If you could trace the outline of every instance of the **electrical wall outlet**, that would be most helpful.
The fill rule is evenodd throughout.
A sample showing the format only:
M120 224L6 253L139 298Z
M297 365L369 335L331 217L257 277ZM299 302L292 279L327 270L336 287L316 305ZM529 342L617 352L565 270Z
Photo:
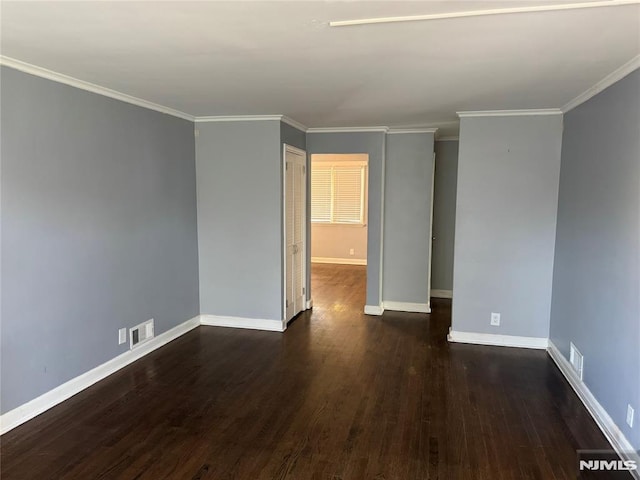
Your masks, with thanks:
M492 312L491 315L490 325L495 326L500 326L501 316L501 314L499 313Z
M127 339L127 329L125 328L120 328L118 332L119 344L123 344L126 343Z
M354 248L351 248L349 251L349 255L353 256L354 254L355 256L355 252Z
M628 404L626 420L626 423L630 426L628 427L633 427L634 417L634 411L633 407L629 404Z

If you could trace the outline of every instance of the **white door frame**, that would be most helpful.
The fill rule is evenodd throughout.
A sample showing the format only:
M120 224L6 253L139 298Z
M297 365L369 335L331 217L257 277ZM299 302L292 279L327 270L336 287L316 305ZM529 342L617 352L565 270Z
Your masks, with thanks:
M428 245L429 265L428 278L427 301L427 305L430 311L431 309L431 304L430 306L431 296L432 274L433 262L433 246L434 238L433 234L434 212L435 212L434 205L435 176L436 162L436 154L434 151L432 158L432 170L431 187L430 198L431 210L429 230L429 241Z
M300 155L304 157L305 178L304 199L303 204L304 208L303 229L302 236L303 242L302 261L304 288L302 311L309 308L308 294L307 287L308 283L307 272L307 223L308 217L307 198L307 191L310 175L308 168L308 163L307 152L296 147L283 143L282 160L282 196L283 200L282 205L282 250L283 260L282 262L283 286L284 284L282 301L283 323L286 329L287 315L286 301L287 293L287 240L286 217L287 197L286 193L287 189L286 178L286 156L288 152Z

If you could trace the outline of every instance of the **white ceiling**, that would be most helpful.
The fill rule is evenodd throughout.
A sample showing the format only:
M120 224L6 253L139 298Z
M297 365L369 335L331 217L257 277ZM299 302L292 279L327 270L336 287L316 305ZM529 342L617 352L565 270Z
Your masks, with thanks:
M430 21L330 28L327 21L559 3L550 1L447 1L407 1L343 2L295 1L173 2L2 2L1 54L197 116L284 114L310 127L367 126L451 126L456 120L455 111L472 110L558 108L640 53L640 5L633 5L552 12L517 14Z

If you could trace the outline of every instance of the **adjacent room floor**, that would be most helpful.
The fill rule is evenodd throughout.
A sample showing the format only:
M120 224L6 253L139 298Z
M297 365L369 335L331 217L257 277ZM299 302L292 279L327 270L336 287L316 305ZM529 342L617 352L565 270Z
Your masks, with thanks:
M1 477L5 479L285 479L452 479L576 479L576 448L610 448L597 427L545 352L520 349L450 344L446 341L451 309L449 300L434 300L432 315L387 312L381 317L363 316L365 267L313 265L314 309L293 320L285 334L225 328L200 327L2 437Z

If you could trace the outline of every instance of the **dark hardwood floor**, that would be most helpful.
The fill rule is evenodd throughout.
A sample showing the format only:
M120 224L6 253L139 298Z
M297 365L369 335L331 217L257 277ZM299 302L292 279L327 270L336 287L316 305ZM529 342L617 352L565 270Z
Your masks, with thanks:
M386 312L382 317L363 316L365 267L314 265L313 274L314 310L299 315L284 334L202 326L1 437L1 479L82 479L297 479L371 479L384 480L441 479L575 479L577 448L610 448L599 430L545 352L520 349L450 344L445 339L450 322L450 301L435 299L431 315Z

